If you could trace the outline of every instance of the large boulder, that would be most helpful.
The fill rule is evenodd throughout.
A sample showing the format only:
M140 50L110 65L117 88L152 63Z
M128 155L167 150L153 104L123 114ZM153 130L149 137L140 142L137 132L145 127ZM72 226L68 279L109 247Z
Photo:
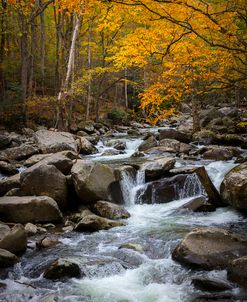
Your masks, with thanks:
M48 279L57 280L55 279L68 278L79 277L81 276L81 272L79 267L77 263L76 263L72 260L63 258L59 258L59 259L52 263L51 266L46 269L44 273L44 278Z
M65 132L57 132L45 130L40 130L36 132L35 133L35 140L37 145L43 154L44 153L54 153L65 150L70 150L76 152L77 152L77 143L72 134Z
M31 156L35 154L39 153L39 149L35 146L28 144L22 144L21 146L5 149L5 150L1 152L1 155L5 156L10 160L21 160L26 159Z
M4 249L1 249L0 247L0 268L5 268L11 266L13 266L18 260L18 258L12 253Z
M246 254L247 252L247 241L238 236L223 229L215 228L199 228L190 232L175 249L172 254L173 259L184 264L186 264L193 267L205 269L224 269L228 267L231 263L231 261Z
M247 163L244 163L234 168L229 172L226 175L221 185L220 190L221 195L224 202L231 205L235 208L245 210L247 210Z
M158 147L162 147L163 152L180 153L189 153L190 149L191 151L191 146L187 144L177 141L179 140L171 139L162 139L160 142L160 146ZM155 149L154 147L153 149Z
M38 167L42 165L52 165L54 166L61 172L65 175L69 174L73 165L73 163L72 159L68 158L63 152L58 152L58 153L47 155L49 156L46 156L42 159L36 163L32 165L25 171L29 173Z
M162 129L159 136L160 140L167 139L174 139L184 143L190 143L191 139L191 135L184 133L181 132L177 130L173 129Z
M0 196L2 196L6 194L9 191L15 188L19 188L20 186L20 174L17 174L10 177L2 179L0 179Z
M96 214L102 217L110 219L114 219L129 218L130 216L129 212L121 206L118 205L110 202L104 201L97 201L96 203L91 206L91 210Z
M215 210L216 209L214 205L210 204L205 196L197 196L199 197L194 197L180 208L181 209L186 209L195 212L210 212Z
M88 160L78 160L74 165L71 171L72 175L72 179L74 184L75 189L80 199L84 203L91 203L98 200L111 200L111 188L117 180L115 176L114 169L107 165L95 162Z
M107 230L114 227L124 226L125 224L119 221L116 221L105 218L92 214L93 215L87 215L79 221L75 228L76 231L89 232L93 232L101 230Z
M97 153L97 149L87 138L83 137L78 137L77 140L78 138L79 146L79 152L82 154L86 155L93 154Z
M12 197L6 197L0 197L0 216L2 220L12 222L20 223L35 222L33 223L40 222L44 222L59 221L62 219L62 215L58 207L56 202L51 198L46 196L34 196Z
M16 165L9 163L5 161L0 161L0 172L6 175L14 175L18 173L19 172L16 166Z
M0 248L3 249L10 251L12 253L18 253L23 252L26 250L27 244L27 235L26 235L24 227L20 224L16 224L16 225L11 228L13 229L8 228L4 225L0 225Z
M140 151L145 151L151 148L158 146L158 142L154 136L151 136L149 137L141 143L141 144L138 149Z
M238 156L241 152L236 148L232 147L214 146L211 146L207 148L207 149L202 155L202 156L204 159L215 160L219 161L220 160L229 160L233 158L234 156Z
M227 276L229 280L236 283L242 287L247 288L247 256L243 256L243 257L233 260L231 264L228 268Z
M173 168L176 162L176 159L167 157L169 158L164 157L166 158L161 158L144 164L142 168L144 171L145 169L145 175L146 179L156 179L161 177L167 172Z
M10 145L11 141L11 137L7 134L0 134L0 149L6 148Z
M54 199L58 204L59 208L65 209L67 204L67 193L68 193L66 176L59 171L55 166L51 165L39 165L35 168L31 167L22 173L20 178L21 184L21 190L27 195L48 196Z
M211 203L216 206L221 206L225 205L223 204L219 193L210 179L204 166L189 166L185 167L177 168L170 170L171 175L182 174L196 174L200 181L204 189L207 194L210 204Z

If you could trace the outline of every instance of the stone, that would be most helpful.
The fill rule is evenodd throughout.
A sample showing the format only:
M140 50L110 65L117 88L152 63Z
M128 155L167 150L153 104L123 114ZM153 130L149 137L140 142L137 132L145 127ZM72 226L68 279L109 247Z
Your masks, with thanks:
M16 254L17 253L23 252L26 250L27 244L27 238L24 227L20 224L15 224L12 228L8 230L0 228L0 248L3 249L7 250L12 253Z
M228 283L217 280L201 278L193 278L192 280L192 284L193 284L195 288L203 291L218 292L223 291L230 290L233 288Z
M239 150L232 147L217 146L213 146L209 148L207 148L207 151L202 154L202 158L206 159L219 161L222 160L229 160L233 158L234 156L238 156L241 152Z
M141 245L140 244L132 243L125 243L127 244L123 244L118 248L121 249L130 249L135 251L138 252L142 253L143 251L143 249Z
M186 166L188 167L177 168L170 170L171 175L182 174L196 174L200 181L203 187L207 194L210 203L217 207L218 206L224 206L223 201L222 203L221 197L208 175L206 170L204 166Z
M230 171L226 174L220 188L220 192L222 199L225 203L230 205L237 209L246 210L247 208L247 163L244 163L237 166Z
M13 222L18 223L23 223L34 222L32 223L41 222L49 222L53 221L56 222L62 220L62 215L58 207L56 202L51 198L46 196L25 196L21 197L0 197L0 211L1 219L5 221Z
M0 248L0 268L4 268L12 266L18 261L18 258L12 253L4 249Z
M73 183L78 196L83 203L91 203L98 200L111 200L111 187L117 180L115 176L114 169L107 165L92 161L88 160L78 160L73 166L71 171Z
M17 174L10 177L2 179L0 179L0 196L2 196L6 194L9 191L15 188L19 188L20 186L20 174Z
M228 267L234 259L236 259L247 254L247 241L235 234L231 233L226 230L218 228L199 228L193 230L188 234L185 237L179 245L175 249L172 254L172 258L177 261L195 268L210 269L224 269Z
M22 160L26 159L35 154L39 153L39 149L35 146L28 144L23 144L17 147L14 147L6 149L0 153L5 156L10 160Z
M231 265L228 268L227 273L227 277L231 282L235 282L236 283L240 286L246 288L247 288L247 256L243 256L232 261Z
M7 134L0 134L0 149L3 149L8 147L11 143L11 137Z
M187 144L191 142L192 137L186 133L181 132L177 130L169 128L170 129L164 129L160 130L160 132L159 137L160 141L164 139L174 139L176 140Z
M76 231L89 232L93 232L101 230L107 230L114 227L124 226L125 224L119 221L116 221L101 217L98 216L93 214L94 215L88 215L79 221L75 228Z
M91 206L91 210L96 214L102 217L110 219L125 219L130 217L130 215L128 211L121 206L118 205L110 202L104 201L98 201Z
M200 196L198 197L193 197L190 201L183 205L180 209L187 209L194 212L211 212L216 210L216 207L208 202L207 198L204 196Z
M73 278L73 277L77 278L81 276L81 271L77 263L73 262L72 260L63 258L59 258L59 259L52 263L51 266L46 269L44 273L44 278L54 280L66 278Z
M31 223L27 223L25 226L25 231L28 236L32 236L37 234L38 232L38 227L35 225Z
M76 152L77 152L77 143L72 134L65 132L57 132L46 130L38 130L35 134L34 136L36 143L38 147L41 151L43 153L54 153L59 152L65 150L70 150Z
M52 153L47 153L49 154L37 154L33 155L26 160L25 159L24 166L29 167L36 164L41 161L47 157L50 157L48 156L52 155Z
M159 158L161 159L153 160L153 161L149 163L145 163L142 167L143 170L145 170L145 175L146 179L150 180L157 179L163 176L165 173L174 168L176 161L176 159L174 158Z
M81 122L77 125L77 126L79 130L83 130L84 131L88 134L93 134L95 130L94 128L94 124L91 122L87 122L83 121Z
M14 175L18 173L19 173L19 172L15 165L7 162L5 161L0 161L0 172L6 175Z
M21 185L21 189L26 195L47 196L53 198L57 203L60 209L65 209L67 206L67 196L68 192L67 183L65 175L60 172L55 166L51 165L41 165L37 164L38 166L34 168L32 167L24 171L21 175L20 179Z
M223 118L224 114L215 108L214 107L212 108L211 106L211 108L201 111L200 116L200 123L202 128L208 125L210 122L211 121L218 118Z
M201 144L205 145L216 144L218 141L214 132L210 130L202 129L202 130L193 134L193 140Z
M88 155L97 153L97 149L91 142L86 139L88 138L83 137L79 137L77 138L79 147L79 153L84 155Z
M181 143L177 140L173 139L163 139L160 141L160 145L163 149L163 152L180 153L187 153L191 150L191 146L187 144Z
M140 151L145 151L157 146L158 146L158 142L155 138L154 136L151 136L149 137L141 143L141 144L138 149Z
M55 246L60 243L62 243L58 240L54 240L47 237L45 237L43 238L37 242L36 241L36 246L40 248L47 248Z
M54 166L61 172L65 175L68 175L70 172L73 165L73 163L72 159L68 158L63 152L57 152L59 153L50 154L42 159L36 163L32 165L32 166L25 170L25 173L29 173L38 167L42 165L52 165Z
M216 134L217 142L220 145L236 146L237 147L241 146L245 144L245 140L241 135L235 134Z

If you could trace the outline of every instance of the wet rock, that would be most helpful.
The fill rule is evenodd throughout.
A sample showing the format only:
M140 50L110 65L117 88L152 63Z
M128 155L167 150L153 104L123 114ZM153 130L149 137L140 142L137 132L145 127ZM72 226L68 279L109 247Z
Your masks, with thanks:
M26 160L25 159L24 166L29 167L36 164L41 161L47 157L48 157L53 154L51 153L47 154L37 154L33 155Z
M110 150L105 150L102 154L102 156L112 156L121 154L122 152L118 150L114 149L108 149Z
M127 132L128 135L133 136L140 136L140 131L136 129L129 129Z
M104 218L93 214L94 215L88 215L79 221L75 228L76 231L80 231L91 232L102 230L107 230L114 227L124 226L125 224L119 221L116 221Z
M246 210L247 208L247 163L244 163L234 168L229 172L226 175L221 185L220 190L221 195L224 202L231 205L235 208L237 209Z
M205 159L215 160L219 161L220 160L229 160L238 155L241 153L238 149L234 149L233 147L213 146L209 148L207 148L207 151L203 153L202 157Z
M211 180L208 175L204 166L186 166L188 167L177 168L170 170L170 173L174 175L175 174L191 174L195 173L198 177L207 194L210 203L211 203L216 206L222 206L224 205L222 201L219 193L213 184Z
M31 167L22 173L20 178L22 191L28 195L47 196L53 198L57 202L60 209L65 209L67 205L67 195L68 193L66 177L53 165L39 165L34 168Z
M6 175L14 175L18 173L19 172L15 165L4 161L0 161L0 172Z
M51 154L47 156L46 154L45 157L32 166L25 170L25 173L29 173L38 167L42 165L52 165L54 166L61 172L65 175L69 174L73 165L73 163L72 159L68 158L63 152L58 152L60 153Z
M200 197L195 197L191 200L182 206L181 209L187 209L194 212L211 212L216 210L216 207L208 202L208 199L204 196L198 196Z
M27 223L25 226L25 231L28 236L32 236L37 234L38 232L38 227L35 225L31 223Z
M0 134L0 149L2 149L6 148L10 145L11 141L11 137L7 134Z
M245 153L243 153L238 156L235 162L236 163L246 163L247 161L247 152Z
M200 290L214 292L218 292L223 291L230 290L233 288L228 283L217 280L201 278L194 278L193 280L192 278L192 283L195 287L195 288Z
M22 188L14 188L12 189L5 194L5 196L23 196L27 195L20 189Z
M160 141L164 139L174 139L176 140L187 144L190 143L192 137L186 133L183 133L177 130L173 129L169 128L171 129L161 129L159 137Z
M173 168L176 162L176 159L174 158L160 158L162 159L155 160L149 163L144 164L142 168L144 171L145 169L145 176L147 180L157 179L161 177L167 172Z
M199 228L190 232L183 240L175 249L172 254L173 259L184 264L194 267L198 268L207 269L225 269L230 265L231 261L247 253L247 241L240 237L223 229L215 228Z
M48 294L41 298L42 299L38 301L40 302L57 302L58 300L57 296L55 294L51 293L52 294Z
M246 256L239 258L232 261L231 265L228 267L227 276L229 280L236 283L240 286L246 288L247 288L247 256Z
M202 129L202 130L193 134L193 140L198 142L204 145L216 144L217 142L216 134L212 131L204 129Z
M157 146L158 146L158 142L155 138L154 136L150 136L150 137L143 141L139 147L138 150L141 151L145 151Z
M77 152L77 144L72 134L65 132L57 132L45 130L40 130L34 133L36 134L34 135L36 143L38 147L41 151L43 153L54 153L65 150L70 150L76 152Z
M81 276L81 272L79 267L77 263L76 263L71 260L63 258L61 258L52 263L50 267L45 270L44 274L44 278L54 280L68 278L74 278L72 277L78 278Z
M26 159L31 156L35 154L39 153L39 149L35 146L27 144L22 144L21 146L5 149L6 150L2 151L2 155L6 156L8 159L13 160L22 160Z
M143 264L144 260L142 255L132 249L125 249L123 248L114 253L114 257L120 260L125 269L132 269L137 267Z
M0 229L0 248L3 249L7 250L12 253L18 253L23 252L26 250L27 244L27 238L24 227L20 224L17 224L11 228L7 229L2 227Z
M78 137L77 140L78 140L79 150L80 150L79 153L82 154L86 155L93 154L97 153L97 150L95 146L89 141L84 137Z
M16 175L3 179L0 179L0 196L2 196L6 194L9 191L15 188L19 188L20 186L20 174L16 174Z
M6 221L20 223L36 222L40 222L61 221L62 215L58 207L56 202L51 198L46 196L25 196L21 197L0 197L0 214L2 219Z
M140 244L132 243L127 243L122 245L118 248L121 249L130 249L140 253L144 252L143 251L143 249L141 245Z
M12 266L18 261L18 258L12 253L4 249L0 248L0 268L4 268Z
M110 202L104 201L97 201L96 203L91 206L91 210L96 214L102 217L110 219L114 219L129 218L130 216L129 212L121 206L118 205Z
M86 160L78 160L71 170L72 178L76 192L80 199L84 203L91 203L98 200L109 200L111 197L111 187L117 180L115 176L114 171L110 166L99 163Z
M47 237L45 237L43 238L37 242L36 241L36 246L40 248L47 248L55 246L60 243L62 243L58 240L54 240Z
M217 141L217 143L220 145L236 146L237 147L244 145L245 141L243 137L241 135L235 134L218 134L216 135Z
M69 221L74 222L72 223L77 223L85 217L89 215L93 215L93 211L92 213L88 208L84 207L82 207L78 213L73 214L69 216Z

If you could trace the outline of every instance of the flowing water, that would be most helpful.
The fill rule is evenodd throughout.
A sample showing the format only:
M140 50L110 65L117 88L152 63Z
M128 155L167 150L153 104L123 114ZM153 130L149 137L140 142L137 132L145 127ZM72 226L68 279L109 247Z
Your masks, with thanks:
M187 232L196 227L209 226L218 226L233 229L245 232L246 219L239 213L230 208L222 208L210 213L196 213L179 209L193 196L205 194L196 176L192 175L188 177L182 190L179 191L179 199L163 204L155 204L155 195L152 204L140 204L138 200L146 185L145 181L144 172L140 169L135 177L127 172L123 172L121 186L126 207L132 216L126 220L126 226L93 233L80 233L54 234L62 242L58 246L37 251L33 238L29 243L29 249L16 266L8 271L8 276L1 276L8 287L0 293L0 301L13 302L23 302L27 301L38 302L44 301L99 302L173 302L202 301L198 298L206 294L214 299L213 294L202 292L195 289L191 283L193 277L208 277L213 279L226 281L226 271L194 271L184 267L172 260L171 253L174 248ZM72 279L65 282L55 282L44 279L42 273L48 264L59 257L69 257L78 263L83 269L84 276L80 279ZM233 162L206 162L206 168L213 182L218 188L225 174L234 166ZM101 145L99 152L93 159L110 161L128 157L135 152L142 140L129 140L127 153L101 159L99 155L105 147ZM224 293L236 298L236 301L246 301L243 292L237 288ZM129 243L139 244L143 250L138 252L130 249L119 249L120 246ZM226 299L220 301L231 301Z

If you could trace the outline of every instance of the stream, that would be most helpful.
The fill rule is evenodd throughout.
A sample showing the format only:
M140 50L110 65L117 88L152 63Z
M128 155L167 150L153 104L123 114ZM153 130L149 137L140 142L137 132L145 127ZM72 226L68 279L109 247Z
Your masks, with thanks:
M67 301L76 302L161 302L216 301L223 295L223 301L247 301L243 300L247 295L242 289L235 288L219 294L205 292L195 289L191 282L194 277L205 277L215 280L228 282L226 278L226 271L212 271L192 270L172 260L171 252L183 237L191 230L197 227L216 226L226 228L242 234L246 233L246 218L238 212L229 207L218 209L214 212L202 213L195 213L179 208L194 196L200 195L204 192L193 176L179 193L180 199L164 204L156 204L154 194L151 204L140 204L140 198L142 189L145 185L142 171L139 171L135 179L126 174L123 178L121 186L125 202L125 206L132 216L126 220L126 226L93 233L55 233L51 235L62 243L54 247L37 250L35 246L36 237L29 238L28 249L15 267L4 271L1 276L2 281L7 284L6 289L0 291L0 301L11 302L24 302L28 301L37 302ZM71 279L64 282L56 282L44 279L42 273L45 267L59 257L63 257L73 259L84 268L82 279ZM231 161L222 162L185 160L177 158L176 168L188 164L199 165L205 165L207 172L218 190L224 176L235 164ZM99 154L88 157L94 160L110 163L128 161L131 155L135 152L142 141L140 138L132 138L118 137L117 140L126 142L127 147L124 154L102 156L103 152L113 147L106 147L102 141L98 143ZM120 245L131 243L140 245L144 251L136 251L128 249L119 249Z

